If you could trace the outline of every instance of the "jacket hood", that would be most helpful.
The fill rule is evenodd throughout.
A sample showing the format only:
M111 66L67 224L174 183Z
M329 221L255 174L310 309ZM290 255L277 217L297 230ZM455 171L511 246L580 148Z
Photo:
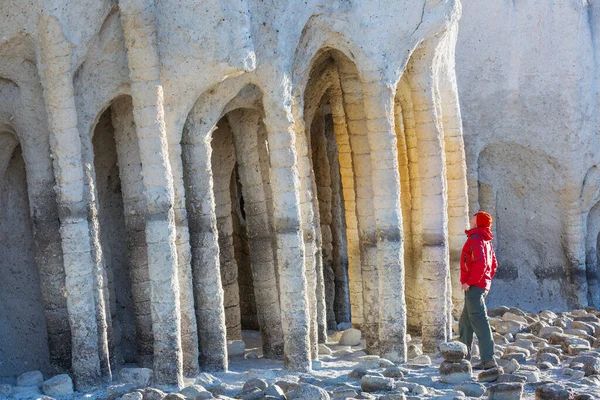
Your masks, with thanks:
M478 227L468 230L464 232L470 237L473 235L481 235L482 239L488 241L489 241L493 239L493 235L490 228L488 227Z

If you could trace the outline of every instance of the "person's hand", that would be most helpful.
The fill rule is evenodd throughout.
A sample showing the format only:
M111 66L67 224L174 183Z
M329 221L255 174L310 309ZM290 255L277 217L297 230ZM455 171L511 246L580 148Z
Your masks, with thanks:
M471 286L465 283L462 284L462 288L464 291L468 291L470 287Z

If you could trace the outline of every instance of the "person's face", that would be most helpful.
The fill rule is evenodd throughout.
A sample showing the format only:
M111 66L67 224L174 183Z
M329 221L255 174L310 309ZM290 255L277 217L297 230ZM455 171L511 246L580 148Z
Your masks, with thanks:
M477 216L475 215L473 215L470 220L470 229L473 229L477 227Z

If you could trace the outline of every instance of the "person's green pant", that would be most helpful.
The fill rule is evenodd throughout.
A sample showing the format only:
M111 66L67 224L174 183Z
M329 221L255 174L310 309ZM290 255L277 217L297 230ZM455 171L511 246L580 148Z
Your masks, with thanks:
M476 286L472 286L465 293L465 301L463 311L459 321L459 340L467 346L469 361L471 357L471 348L473 340L473 334L477 335L479 341L480 357L482 362L492 361L494 356L494 343L492 338L492 334L487 315L487 311L485 303L485 295L487 294L485 290Z

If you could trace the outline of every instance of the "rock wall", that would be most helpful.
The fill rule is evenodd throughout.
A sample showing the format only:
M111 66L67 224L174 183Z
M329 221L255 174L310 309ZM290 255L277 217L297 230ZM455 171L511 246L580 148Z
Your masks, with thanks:
M25 165L20 147L16 147L11 153L5 169L0 169L0 255L0 273L3 283L0 292L0 313L2 320L0 327L0 376L8 376L25 372L32 369L48 371L50 367L46 327L41 300L39 272L34 261L34 242L29 209Z
M532 311L548 308L560 310L589 303L598 306L593 300L597 289L587 290L595 285L595 266L586 267L585 242L592 243L598 238L586 238L586 221L590 210L598 200L598 182L589 171L599 163L599 129L597 115L598 89L597 85L600 20L600 3L596 1L576 2L464 0L456 53L456 69L463 122L468 171L470 210L487 209L496 217L495 240L499 263L498 278L490 295L491 304L513 304ZM593 228L588 235L598 235Z
M368 351L399 363L407 359L407 323L422 334L425 351L432 352L450 336L452 306L461 307L456 265L461 232L467 221L467 181L453 57L461 3L454 1L345 1L313 0L302 2L208 0L204 1L104 0L92 3L49 1L1 3L0 12L0 129L15 133L11 146L22 145L37 267L52 365L72 373L76 387L83 391L111 378L113 371L129 360L154 370L154 384L167 389L181 387L184 375L195 376L199 371L228 369L227 339L241 338L240 279L240 236L234 217L242 197L257 320L265 357L283 358L285 369L309 372L329 328L350 321L365 332ZM405 289L405 263L410 264L409 282L428 282Z

